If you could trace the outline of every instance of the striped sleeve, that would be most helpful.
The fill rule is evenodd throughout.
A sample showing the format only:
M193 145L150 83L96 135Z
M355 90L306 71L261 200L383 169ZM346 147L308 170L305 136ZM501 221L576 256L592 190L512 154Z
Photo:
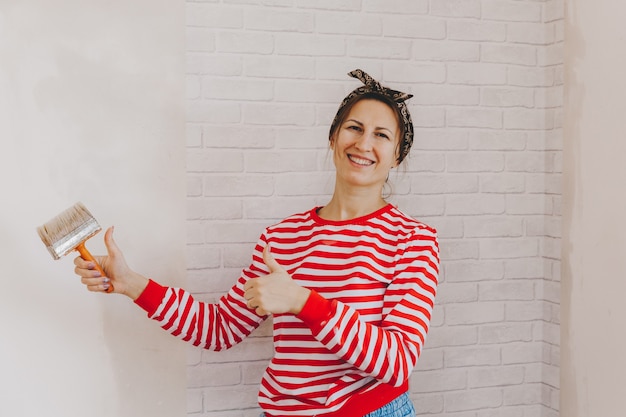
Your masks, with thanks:
M240 277L228 293L223 296L215 304L198 301L186 290L179 288L165 287L151 280L145 290L135 302L148 313L148 317L158 322L161 327L173 335L183 340L206 349L218 351L230 348L240 342L259 326L266 317L257 315L254 311L247 308L243 289L246 281L265 273L263 269L261 253L265 238L261 237L255 249L253 262L250 267L244 269Z
M363 372L382 382L396 386L400 386L408 379L420 356L430 324L438 280L439 262L439 253L436 233L434 229L426 227L418 227L405 242L403 253L398 261L394 278L387 288L384 296L383 315L382 321L378 324L367 323L361 319L357 311L345 304L336 300L327 300L316 293L312 294L298 317L306 323L317 340L321 342L327 349Z

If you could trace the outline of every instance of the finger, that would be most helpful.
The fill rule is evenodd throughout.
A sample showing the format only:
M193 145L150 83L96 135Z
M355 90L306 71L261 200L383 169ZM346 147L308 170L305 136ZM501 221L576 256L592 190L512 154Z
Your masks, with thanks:
M268 312L263 309L264 308L258 307L255 309L255 313L260 316L264 316L268 315Z
M271 253L271 250L269 244L265 247L265 248L263 252L263 259L265 264L269 269L271 273L275 272L284 271L284 268L276 261Z
M106 230L104 238L105 245L107 249L107 251L110 256L118 254L121 252L115 241L113 237L114 227L113 225Z
M101 278L89 278L83 277L80 282L85 285L89 291L95 292L100 291L106 291L110 286L110 281L107 277Z
M74 271L76 275L83 277L91 278L95 278L103 276L102 275L99 270L95 269L95 267L87 268L82 268L77 266Z

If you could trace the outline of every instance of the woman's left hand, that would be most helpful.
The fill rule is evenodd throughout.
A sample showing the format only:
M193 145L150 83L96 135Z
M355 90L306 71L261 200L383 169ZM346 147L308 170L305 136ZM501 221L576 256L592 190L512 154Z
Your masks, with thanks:
M310 294L310 290L298 285L281 265L275 260L270 251L268 243L263 252L263 259L270 272L268 275L248 280L244 287L244 296L247 301L248 308L253 309L259 315L289 313L296 314L300 313Z

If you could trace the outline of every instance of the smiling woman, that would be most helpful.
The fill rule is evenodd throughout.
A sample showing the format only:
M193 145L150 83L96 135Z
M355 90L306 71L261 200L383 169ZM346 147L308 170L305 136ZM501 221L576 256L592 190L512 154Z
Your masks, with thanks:
M243 271L230 291L214 304L197 301L186 290L164 286L129 269L110 229L104 235L109 256L97 258L107 276L100 276L94 263L75 258L76 272L90 291L104 292L112 285L115 291L131 298L165 329L176 336L195 345L214 350L229 349L252 333L269 315L273 315L274 355L262 378L258 399L266 417L299 416L352 417L375 416L398 417L413 416L415 412L408 395L408 379L421 354L429 327L438 283L439 251L436 230L412 218L384 200L382 190L391 169L401 163L409 152L413 139L411 118L404 102L410 95L385 88L362 71L356 70L349 74L365 83L344 99L331 126L329 138L336 170L335 191L327 205L293 215L265 229L254 248L251 263Z

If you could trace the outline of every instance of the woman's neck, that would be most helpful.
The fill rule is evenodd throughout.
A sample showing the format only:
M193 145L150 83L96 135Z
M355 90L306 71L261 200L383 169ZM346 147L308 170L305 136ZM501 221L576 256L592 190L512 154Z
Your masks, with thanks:
M372 198L367 198L355 196L340 196L335 193L327 205L323 207L318 211L318 215L323 218L328 220L339 221L348 220L364 216L374 212L384 207L387 203L382 197Z

